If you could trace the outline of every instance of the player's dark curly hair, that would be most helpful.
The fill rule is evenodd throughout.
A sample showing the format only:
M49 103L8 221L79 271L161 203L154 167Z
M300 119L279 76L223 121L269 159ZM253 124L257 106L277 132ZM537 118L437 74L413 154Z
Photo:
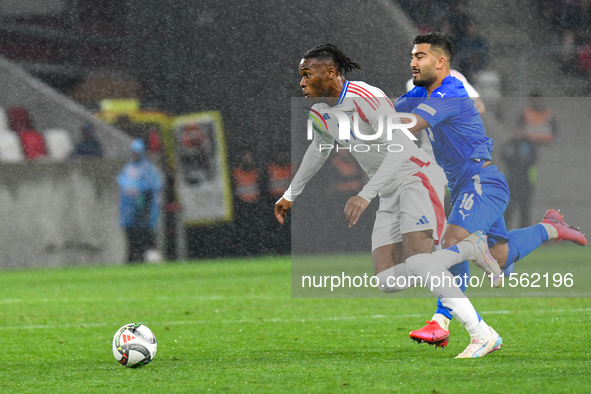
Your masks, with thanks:
M305 59L313 58L324 61L333 61L340 74L345 74L356 69L361 71L361 65L358 63L353 61L340 49L334 45L329 43L319 45L307 52L303 57Z
M448 60L451 60L452 54L453 49L451 41L449 37L443 33L438 32L426 33L428 34L417 35L413 41L413 45L422 44L431 44L431 46L442 50L447 54Z

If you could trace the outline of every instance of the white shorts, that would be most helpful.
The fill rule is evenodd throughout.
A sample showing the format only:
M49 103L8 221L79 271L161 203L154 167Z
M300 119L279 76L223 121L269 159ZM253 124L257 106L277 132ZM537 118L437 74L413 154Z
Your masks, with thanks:
M372 234L372 251L381 246L402 242L402 235L411 232L433 230L433 237L437 244L440 238L445 222L445 215L443 205L446 180L439 167L434 165L429 165L416 174L405 179L392 195L381 196Z

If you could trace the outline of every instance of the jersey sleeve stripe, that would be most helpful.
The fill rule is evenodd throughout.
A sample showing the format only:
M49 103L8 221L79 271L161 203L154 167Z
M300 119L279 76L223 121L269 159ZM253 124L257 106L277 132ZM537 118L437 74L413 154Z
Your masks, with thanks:
M364 122L369 123L367 118L361 109L357 104L355 101L353 101L355 105L356 109L357 112L359 116Z
M382 95L385 100L386 98L386 100L391 107L391 108L395 108L394 107L391 101L385 94L382 90L379 90Z
M347 90L350 83L349 81L346 81L344 85L341 93L339 97L339 100L337 101L337 105L341 104L343 101L346 95Z
M361 92L353 89L350 86L349 88L349 92L356 94L360 97L364 99L372 108L374 110L376 110L376 108L375 104L371 102L369 98ZM378 105L379 107L379 102Z
M379 100L376 99L376 98L371 92L359 85L353 84L351 84L351 86L364 93L366 94L364 95L371 99L369 100L375 101L378 105L379 107Z
M430 162L426 162L426 163L419 159L413 156L408 159L413 162L419 166L420 167L429 166L430 164Z

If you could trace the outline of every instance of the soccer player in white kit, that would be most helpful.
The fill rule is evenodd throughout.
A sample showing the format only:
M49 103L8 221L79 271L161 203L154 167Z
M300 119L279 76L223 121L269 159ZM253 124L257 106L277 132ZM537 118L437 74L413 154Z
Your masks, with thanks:
M453 278L447 269L465 260L471 260L486 271L500 275L500 270L488 252L486 241L481 234L473 234L460 243L456 251L438 250L438 263L401 264L411 257L431 253L434 242L438 242L444 224L443 199L444 182L424 151L416 146L409 136L399 129L395 130L388 140L384 134L386 114L395 115L391 102L380 89L359 81L346 81L344 74L360 67L334 45L326 44L314 48L305 54L299 65L302 92L313 104L311 114L317 115L321 129L317 131L289 188L275 206L275 216L281 224L293 202L326 160L335 141L349 150L370 178L359 194L349 199L344 211L350 226L354 226L375 195L381 197L372 234L372 254L374 271L379 280L379 288L385 292L401 291L410 286L397 287L397 282L388 278L420 276L443 303L447 304L461 323L467 325L466 315L476 313L470 302L457 287L435 286L431 278L435 276ZM334 110L342 111L368 140L352 133L346 138L340 138L338 116ZM376 139L369 139L374 135L381 135ZM363 143L363 149L355 149Z

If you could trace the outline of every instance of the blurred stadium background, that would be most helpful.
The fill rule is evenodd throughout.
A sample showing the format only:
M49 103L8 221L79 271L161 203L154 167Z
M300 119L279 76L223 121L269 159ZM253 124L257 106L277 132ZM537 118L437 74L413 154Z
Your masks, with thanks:
M573 27L569 23L570 2L487 0L440 1L376 0L365 2L265 1L45 0L7 0L0 3L0 151L0 267L49 266L123 262L125 254L124 236L117 223L117 189L114 178L128 157L128 146L133 137L147 140L151 156L167 175L158 243L166 259L248 255L289 254L290 231L279 227L272 215L273 203L277 198L269 165L287 162L279 153L293 153L290 164L296 169L302 148L290 143L290 98L299 96L297 65L302 54L319 43L330 42L342 47L349 56L362 64L364 70L349 76L379 86L393 98L404 92L412 37L420 31L443 29L462 34L462 25L475 24L478 36L486 42L486 61L477 69L468 65L465 71L488 108L483 117L488 133L496 140L495 161L499 158L500 146L510 139L532 90L541 91L557 120L560 129L553 142L540 148L537 168L538 182L532 205L533 219L538 220L548 207L560 208L584 230L591 227L587 175L591 167L586 159L591 141L588 136L590 83L586 50L589 26L584 21ZM186 117L212 112L219 115L216 121L223 133L227 161L219 169L225 191L218 205L233 205L217 216L192 219L179 191L186 179L178 169L181 162L177 129ZM18 151L20 142L13 127L13 106L25 109L34 129L42 134L47 150L38 161ZM250 151L259 175L257 199L245 204L238 200L235 186L230 186L234 169L241 167L246 151ZM92 123L105 152L103 159L70 158L69 154L86 123ZM301 198L303 203L330 206L321 186L339 177L337 165L326 165ZM344 222L335 208L303 213L304 222L316 218L329 228ZM311 245L311 251L325 252L302 227L293 229L295 238ZM196 199L196 211L212 202ZM367 250L370 235L357 249ZM567 62L568 55L578 62L574 65ZM576 36L571 46L569 41L574 30Z

